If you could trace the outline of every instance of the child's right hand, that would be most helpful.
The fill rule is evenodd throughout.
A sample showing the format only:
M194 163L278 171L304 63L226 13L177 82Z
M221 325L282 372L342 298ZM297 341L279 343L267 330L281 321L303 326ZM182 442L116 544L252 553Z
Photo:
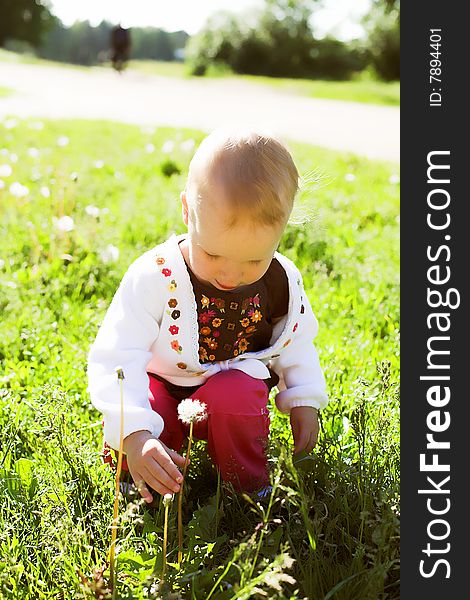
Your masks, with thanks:
M153 497L145 483L162 495L179 492L182 475L176 465L184 467L185 458L165 445L148 431L138 431L131 434L124 439L124 450L126 454L129 471L142 497L149 503L153 502Z

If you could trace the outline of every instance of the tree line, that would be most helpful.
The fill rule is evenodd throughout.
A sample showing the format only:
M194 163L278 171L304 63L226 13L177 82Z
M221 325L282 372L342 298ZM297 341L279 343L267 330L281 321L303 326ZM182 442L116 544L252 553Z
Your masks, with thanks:
M368 68L373 69L378 77L385 80L399 79L400 59L400 38L399 34L400 0L371 0L371 9L363 21L366 38L346 43L332 37L317 38L311 24L311 15L319 4L319 0L265 0L263 8L244 13L219 12L212 16L198 34L191 37L184 31L170 32L155 28L131 28L132 41L131 58L169 61L182 59L184 55L190 71L193 75L204 75L214 65L239 73L286 77L348 79L355 73ZM37 55L43 58L90 66L108 59L112 24L105 21L93 28L88 22L78 22L67 28L50 13L45 0L0 0L0 45L19 51L33 47Z

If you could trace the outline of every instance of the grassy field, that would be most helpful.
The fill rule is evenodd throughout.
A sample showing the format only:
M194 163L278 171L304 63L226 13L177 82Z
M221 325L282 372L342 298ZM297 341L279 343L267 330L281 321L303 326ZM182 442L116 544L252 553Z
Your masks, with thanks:
M209 70L207 77L226 78L270 86L279 91L315 98L331 99L384 105L399 106L400 102L400 83L396 81L392 82L385 82L376 80L366 73L362 74L350 81L336 81L281 78L247 75L238 75L214 68ZM129 68L146 73L170 77L189 77L186 66L182 63L174 62L152 61L130 61Z
M279 249L297 262L303 273L307 292L321 327L316 341L332 401L322 413L322 431L311 461L292 465L289 419L271 405L272 427L269 453L274 489L267 507L221 492L202 443L197 441L185 490L185 559L179 572L176 566L176 501L171 505L167 581L161 586L163 509L157 500L154 507L122 499L117 562L118 598L157 598L221 600L269 597L280 600L375 600L399 598L399 405L398 394L399 278L398 167L294 143L290 145L305 182L298 204L314 215L309 225L290 225ZM105 563L111 538L114 476L101 459L102 432L101 416L91 405L86 390L86 356L110 300L131 260L174 233L185 231L180 216L179 195L194 145L202 139L198 131L166 129L146 129L100 122L43 122L9 119L0 125L0 214L2 226L0 245L0 307L2 315L0 354L0 598L32 600L111 597L103 589L110 575Z
M376 80L365 73L350 81L332 81L278 78L244 75L236 75L216 68L209 70L208 77L226 78L270 86L279 91L315 98L331 99L384 105L399 106L400 102L400 82L384 82ZM128 69L151 75L180 78L190 78L185 63L143 60L135 60L129 62ZM47 66L60 66L82 70L90 68L82 66L43 60L30 55L22 55L0 49L0 62L13 62L33 64L41 64ZM110 64L105 66L93 68L110 68Z

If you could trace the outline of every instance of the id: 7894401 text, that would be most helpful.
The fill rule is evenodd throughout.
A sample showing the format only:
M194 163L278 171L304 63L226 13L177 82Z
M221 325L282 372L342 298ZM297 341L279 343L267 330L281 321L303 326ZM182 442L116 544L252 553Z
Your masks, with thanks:
M441 54L441 42L442 38L441 33L442 29L430 29L429 34L430 55L429 62L429 82L430 86L429 103L430 107L440 107L442 104L442 89L441 85L442 81L442 62L440 58Z

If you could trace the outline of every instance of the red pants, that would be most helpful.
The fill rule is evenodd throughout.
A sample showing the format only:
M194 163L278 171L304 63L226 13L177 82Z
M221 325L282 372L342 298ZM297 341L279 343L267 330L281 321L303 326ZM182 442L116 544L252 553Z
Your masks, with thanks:
M210 378L192 394L188 398L197 399L206 404L208 417L205 421L193 425L194 438L208 440L208 452L213 462L220 471L222 480L232 483L236 490L250 491L257 490L269 483L266 452L269 432L268 387L263 380L255 379L239 370L229 370L220 372ZM161 415L164 421L164 429L159 439L170 448L179 451L190 427L185 425L178 419L177 412L178 401L171 396L162 382L149 376L149 398L152 408ZM113 462L108 447L105 451L105 462ZM127 471L127 464L124 458L122 468Z

